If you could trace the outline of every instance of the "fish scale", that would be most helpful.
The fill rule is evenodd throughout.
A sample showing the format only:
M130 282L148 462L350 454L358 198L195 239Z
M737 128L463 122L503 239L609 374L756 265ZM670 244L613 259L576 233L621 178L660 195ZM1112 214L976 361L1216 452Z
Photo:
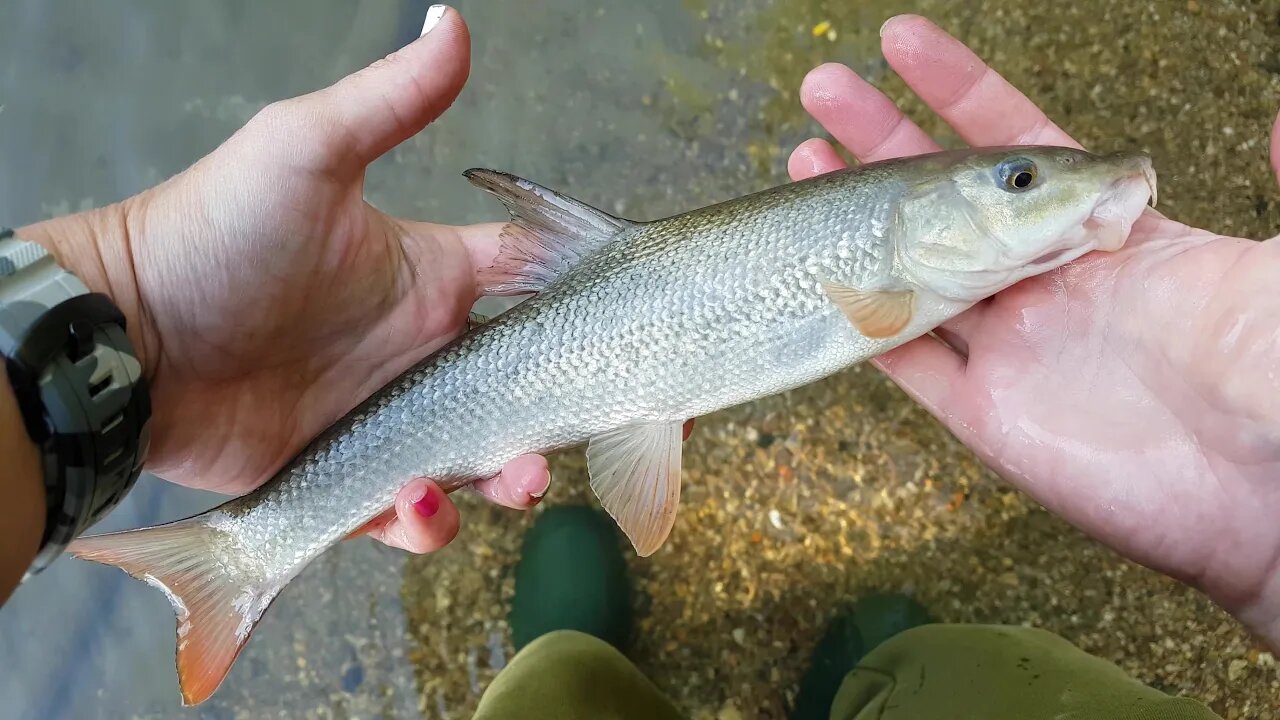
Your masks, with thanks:
M333 543L385 510L399 488L415 476L429 476L448 489L497 473L505 461L528 452L547 452L580 444L609 429L638 422L673 422L800 385L872 354L888 341L870 341L855 332L817 287L820 272L861 285L888 268L885 237L859 232L847 258L832 250L831 238L873 227L871 213L885 214L889 189L872 173L851 184L834 177L805 188L798 198L771 197L763 213L747 199L633 228L552 286L407 372L391 388L336 424L287 469L258 491L224 507L234 519L223 526L243 544L245 556L285 577ZM802 362L770 348L799 341L819 351ZM867 209L814 225L813 218L831 207ZM314 487L339 485L360 493L317 492Z
M70 550L84 558L115 564L165 590L183 620L177 666L185 703L198 703L214 691L271 600L310 560L390 507L399 488L416 476L432 477L448 491L497 473L506 461L527 453L546 453L587 443L592 487L642 555L655 551L670 532L679 495L680 426L688 419L812 382L920 336L1003 287L1115 241L1085 231L1121 220L1120 243L1154 185L1149 161L1134 155L1101 158L1067 148L1007 148L947 153L881 163L794 183L654 222L624 221L518 178L488 171L469 171L470 180L499 197L512 213L496 263L480 277L491 291L538 293L410 368L327 429L260 489L199 516L153 528L81 539ZM1009 184L1010 173L1035 173L1029 186Z

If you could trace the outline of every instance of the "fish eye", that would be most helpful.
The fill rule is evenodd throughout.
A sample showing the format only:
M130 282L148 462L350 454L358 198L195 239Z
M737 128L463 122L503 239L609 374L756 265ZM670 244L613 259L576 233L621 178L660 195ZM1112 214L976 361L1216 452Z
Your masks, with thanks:
M1002 162L998 169L999 178L1004 189L1009 192L1021 192L1029 189L1034 186L1038 178L1038 169L1033 161L1023 158L1016 158Z

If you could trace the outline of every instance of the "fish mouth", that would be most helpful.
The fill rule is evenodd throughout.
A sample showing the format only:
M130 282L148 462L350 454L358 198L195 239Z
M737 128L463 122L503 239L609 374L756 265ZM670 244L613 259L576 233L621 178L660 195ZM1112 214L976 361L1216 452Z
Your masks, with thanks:
M1158 197L1156 173L1150 156L1145 153L1135 152L1121 152L1108 156L1109 164L1124 174L1112 184L1112 191L1120 184L1141 179L1148 194L1148 203L1152 208L1156 207Z
M1026 263L1025 268L1036 273L1066 264L1075 260L1091 251L1096 247L1093 243L1087 243L1083 245L1058 249L1047 252Z
M1047 265L1054 262L1070 253L1072 249L1064 248L1043 254L1038 257L1031 260L1028 265L1032 267Z
M1089 216L1082 225L1085 232L1096 240L1096 247L1107 252L1117 251L1124 245L1134 224L1148 204L1154 205L1156 194L1155 175L1147 161L1140 166L1140 171L1121 178L1113 183L1101 196Z
M1157 204L1157 181L1154 169L1149 161L1142 166L1142 173L1149 190L1149 206L1155 208Z

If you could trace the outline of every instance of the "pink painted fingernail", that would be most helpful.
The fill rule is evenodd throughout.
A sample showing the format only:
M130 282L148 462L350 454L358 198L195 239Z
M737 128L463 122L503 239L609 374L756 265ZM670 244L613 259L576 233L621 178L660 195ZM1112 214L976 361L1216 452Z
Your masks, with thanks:
M432 487L428 487L424 495L420 498L412 503L416 512L425 518L429 518L435 515L438 511L440 507L440 499Z

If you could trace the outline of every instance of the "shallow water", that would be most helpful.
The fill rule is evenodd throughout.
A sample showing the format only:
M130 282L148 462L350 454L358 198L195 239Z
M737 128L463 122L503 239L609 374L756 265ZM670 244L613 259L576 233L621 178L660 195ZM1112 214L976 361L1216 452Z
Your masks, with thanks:
M1266 163L1266 133L1280 101L1280 2L935 1L689 0L459 2L475 37L472 82L446 118L375 166L369 178L369 199L390 212L451 223L499 218L497 205L460 179L461 170L478 165L515 172L620 214L647 220L782 182L788 148L816 131L800 112L794 94L805 69L828 59L846 62L927 118L878 57L876 29L894 11L923 11L970 43L1084 142L1092 147L1148 149L1161 173L1161 209L1174 217L1225 232L1261 237L1275 233L1280 201ZM706 418L687 449L687 491L670 548L633 565L643 594L637 663L695 717L777 717L785 708L809 648L838 604L869 588L908 590L944 620L1038 624L1053 630L1152 684L1206 700L1224 717L1264 717L1280 693L1280 677L1234 622L1193 592L1112 556L998 482L928 417L869 369L857 369L807 389ZM180 710L172 668L173 622L163 596L111 569L64 560L26 587L0 613L0 658L22 658L0 673L0 718L210 717L467 717L485 683L509 655L503 609L524 518L462 498L464 525L459 541L436 557L410 560L366 541L348 543L321 559L281 595L219 694L199 709ZM316 88L390 51L417 33L426 3L289 0L195 4L11 0L0 7L0 219L11 225L124 197L174 173L210 149L269 101ZM212 505L216 498L146 479L105 525L117 529L184 516ZM580 455L558 457L551 503L586 501Z

